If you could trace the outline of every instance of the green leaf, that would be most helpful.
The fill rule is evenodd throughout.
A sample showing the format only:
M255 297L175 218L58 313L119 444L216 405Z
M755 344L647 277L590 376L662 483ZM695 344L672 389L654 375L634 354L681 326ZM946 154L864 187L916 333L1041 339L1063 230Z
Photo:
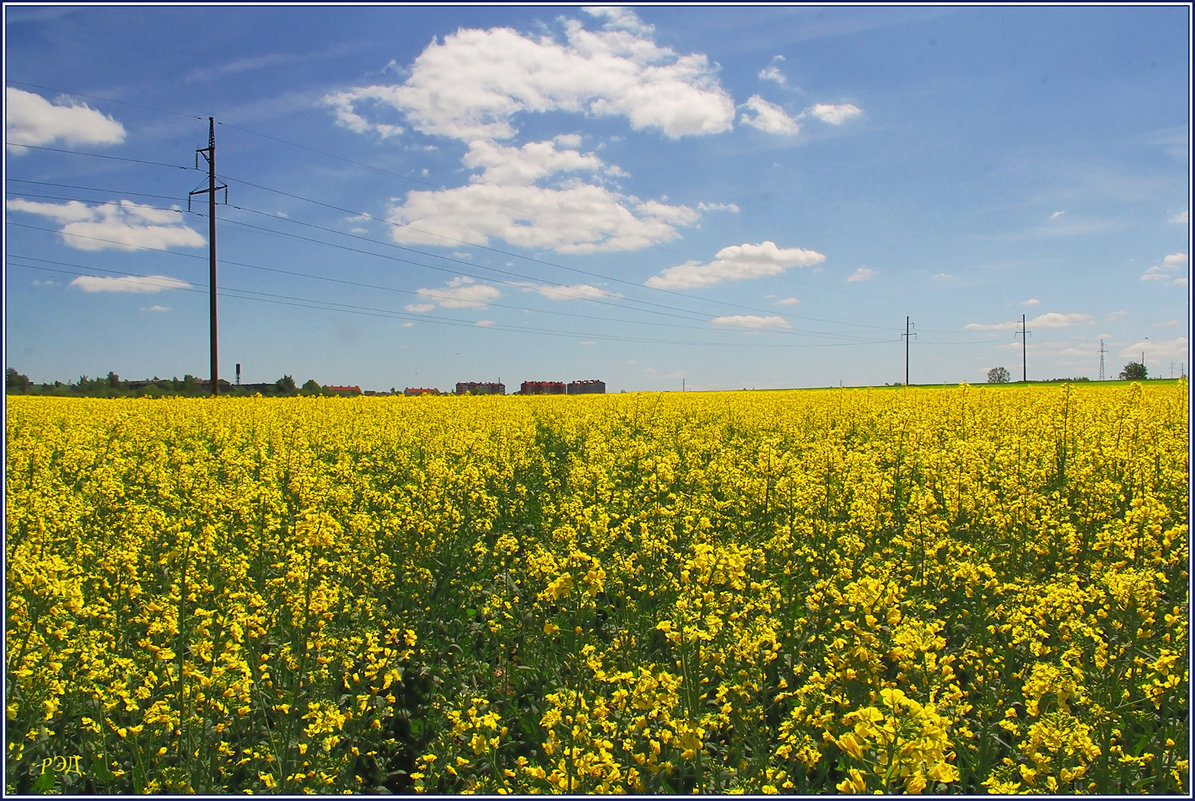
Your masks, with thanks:
M110 772L103 759L99 754L93 757L90 769L90 773L97 784L108 784L115 780L115 775Z
M34 783L30 792L33 794L45 794L54 786L56 774L51 771L44 771Z

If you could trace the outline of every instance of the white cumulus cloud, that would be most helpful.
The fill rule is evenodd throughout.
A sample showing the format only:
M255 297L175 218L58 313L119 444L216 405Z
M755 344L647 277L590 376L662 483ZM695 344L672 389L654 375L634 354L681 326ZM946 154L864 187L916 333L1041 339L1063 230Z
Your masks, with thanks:
M440 289L422 288L416 290L416 295L423 299L422 303L409 304L405 308L409 311L419 313L430 311L438 306L444 308L468 308L483 309L502 294L497 288L489 285L479 284L473 279L468 277L458 277L450 280L445 287Z
M1092 324L1094 320L1090 315L1081 313L1069 313L1049 312L1025 322L1028 327L1051 328L1063 328L1078 325Z
M812 116L824 122L834 125L840 125L853 118L862 115L862 110L852 104L826 104L818 103L803 111L801 116Z
M733 213L740 213L740 207L734 203L712 203L698 202L698 210L703 212L718 211Z
M703 54L679 54L652 41L650 27L641 24L629 9L599 11L606 24L602 31L587 31L578 20L565 20L563 38L527 36L510 28L463 29L430 44L412 63L405 81L399 84L362 86L329 95L324 100L333 109L339 123L355 131L392 135L400 117L421 132L465 140L480 138L507 139L516 134L516 117L528 113L569 112L599 117L624 116L635 130L655 129L668 138L717 133L732 128L735 104L717 82L716 68Z
M1025 320L1026 327L1031 331L1035 328L1065 328L1080 325L1089 325L1094 323L1094 318L1090 315L1082 313L1070 313L1048 312L1034 318ZM1015 320L996 324L974 323L968 323L963 327L967 330L985 331L1008 330L1020 331L1021 320Z
M621 29L645 35L649 35L654 31L654 27L644 22L629 8L613 6L589 6L582 9L594 17L606 19L608 28Z
M786 329L792 327L784 318L777 315L729 315L714 318L711 322L717 326L738 327L752 329Z
M780 107L764 99L759 95L753 95L744 105L747 110L740 116L740 122L767 132L780 135L794 135L800 132L802 120L813 118L825 123L838 126L862 114L862 110L852 104L828 104L818 103L808 107L795 116L791 116Z
M1188 262L1188 254L1180 253L1170 254L1165 257L1161 265L1152 265L1139 279L1144 282L1170 282L1175 285L1186 286L1186 277L1175 274L1185 268Z
M774 82L781 85L785 85L788 81L777 65L773 64L764 68L758 73L758 77L762 80Z
M681 227L697 224L703 212L740 210L733 204L700 204L696 209L659 198L632 197L617 190L625 171L582 149L582 136L568 131L544 141L520 142L522 126L533 117L555 122L573 116L622 119L633 130L654 133L668 139L723 133L734 128L735 101L719 82L718 66L701 53L681 53L656 41L654 29L641 21L632 8L604 7L583 8L587 20L561 18L554 28L528 33L507 27L461 29L429 43L411 63L384 72L392 77L325 95L324 101L342 127L386 138L413 130L466 143L463 165L470 173L468 185L433 191L413 191L392 201L386 217L395 243L444 246L502 242L519 247L574 254L633 251L675 240ZM745 104L744 123L778 134L794 134L801 126L782 109L756 95ZM859 112L854 106L818 104L808 113L835 124Z
M128 200L92 206L76 201L58 204L12 199L5 205L10 212L21 212L46 217L62 225L61 232L65 244L80 250L93 251L112 249L129 251L146 248L159 249L174 247L201 247L207 242L201 234L181 223L181 208L163 209L138 204Z
M188 282L162 275L152 275L148 276L125 276L117 277L81 276L72 280L69 285L90 293L106 292L111 293L128 293L147 294L176 289L186 289L192 287ZM155 306L152 310L166 310Z
M861 282L869 280L877 274L874 270L864 267L860 267L851 274L847 279L848 282Z
M558 301L579 299L590 300L623 297L619 294L610 292L587 284L563 285L520 283L516 284L528 291L533 291L548 299Z
M531 142L520 148L504 146L489 140L476 140L470 143L469 150L463 160L465 166L472 169L483 169L482 174L473 177L474 182L504 185L530 185L545 177L559 172L580 171L598 171L603 165L602 160L592 154L583 154L574 149L558 149L555 142Z
M28 152L25 145L44 146L58 142L71 147L82 145L115 145L125 141L126 131L121 123L85 105L64 101L52 103L39 95L11 87L6 87L6 141L9 154L18 155Z
M392 238L399 244L447 245L462 242L485 245L493 238L526 248L546 248L562 253L586 253L636 250L675 239L678 235L676 225L696 223L699 214L691 208L654 202L637 202L603 187L583 184L558 188L519 184L505 185L478 183L440 191L415 191L408 194L404 203L391 208L386 219L393 225Z
M758 95L754 95L746 103L747 112L743 113L740 119L742 123L769 133L783 135L796 135L800 130L800 124L791 117L780 107L765 100Z
M807 267L819 264L825 260L825 256L815 251L799 248L779 248L773 241L765 241L758 244L747 243L724 248L717 253L713 261L705 264L693 261L669 268L645 281L646 286L662 289L682 289L713 286L726 281L737 281L778 275L794 267Z

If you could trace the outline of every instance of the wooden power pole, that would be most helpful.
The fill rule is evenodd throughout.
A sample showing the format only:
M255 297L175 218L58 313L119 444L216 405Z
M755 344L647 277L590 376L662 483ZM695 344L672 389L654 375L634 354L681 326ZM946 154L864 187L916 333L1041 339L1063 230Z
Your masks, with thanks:
M905 386L909 386L909 343L911 336L915 336L915 333L910 333L910 319L907 315L906 320L906 330L902 337L904 338L906 347L905 352L906 359L905 360Z
M1021 336L1022 340L1022 349L1023 383L1027 383L1027 359L1026 355L1027 345L1027 334L1029 333L1026 327L1026 319L1023 313L1021 329L1017 334Z
M227 185L216 186L214 118L209 117L209 140L208 147L196 151L196 169L198 169L198 156L203 155L208 165L208 189L191 191L190 195L208 194L209 242L210 328L210 356L211 392L214 397L218 394L218 350L216 256L216 192L220 189L225 190L225 202L227 202Z

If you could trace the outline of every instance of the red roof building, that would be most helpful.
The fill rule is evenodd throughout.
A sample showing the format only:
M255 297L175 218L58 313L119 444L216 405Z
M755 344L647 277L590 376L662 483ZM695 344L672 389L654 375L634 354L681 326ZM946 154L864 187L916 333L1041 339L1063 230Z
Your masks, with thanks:
M456 385L456 395L474 394L481 395L505 395L505 385L497 382L458 382Z
M606 390L606 386L603 381L595 379L589 380L571 381L567 386L567 392L570 395L585 394L605 394Z
M555 381L524 381L521 385L520 395L549 395L566 394L566 387L563 382Z

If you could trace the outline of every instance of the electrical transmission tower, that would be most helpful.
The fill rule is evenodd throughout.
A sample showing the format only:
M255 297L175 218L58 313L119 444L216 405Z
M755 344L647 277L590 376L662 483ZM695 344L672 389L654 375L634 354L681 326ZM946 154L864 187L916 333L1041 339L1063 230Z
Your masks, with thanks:
M909 386L909 343L911 336L916 336L916 333L910 333L910 319L907 315L906 320L906 332L900 336L905 339L906 353L905 386Z
M210 326L210 354L211 392L214 397L218 394L217 302L216 269L216 192L222 188L225 193L225 203L227 204L227 185L217 186L215 178L215 151L214 118L209 117L209 147L196 150L196 170L199 166L199 155L203 155L208 165L208 188L190 192L188 200L188 210L190 210L190 196L201 194L208 194L209 240Z
M1106 352L1103 339L1100 340L1099 361L1099 380L1101 381L1105 380L1105 370L1104 355Z
M1021 336L1022 340L1023 383L1027 383L1027 376L1026 347L1027 335L1029 332L1026 328L1025 314L1022 315L1021 330L1015 334Z

